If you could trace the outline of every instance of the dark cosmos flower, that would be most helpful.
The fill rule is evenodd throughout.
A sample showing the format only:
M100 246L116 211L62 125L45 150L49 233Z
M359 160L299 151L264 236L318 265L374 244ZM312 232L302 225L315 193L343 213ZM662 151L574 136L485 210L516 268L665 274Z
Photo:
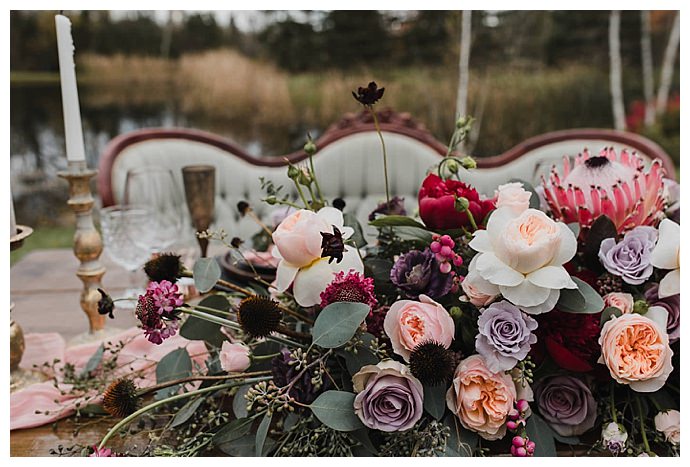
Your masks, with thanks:
M108 315L112 320L114 317L113 313L114 307L114 303L111 297L102 289L98 288L99 293L101 294L101 298L98 303L98 310L99 314L104 315Z
M334 260L339 264L342 260L345 247L341 231L335 226L333 226L334 233L332 234L325 232L321 232L322 240L321 248L322 248L321 258L330 257L329 264Z
M371 81L366 88L358 87L357 92L352 92L354 98L359 102L365 106L371 107L379 100L381 99L384 93L385 88L378 88L375 82Z

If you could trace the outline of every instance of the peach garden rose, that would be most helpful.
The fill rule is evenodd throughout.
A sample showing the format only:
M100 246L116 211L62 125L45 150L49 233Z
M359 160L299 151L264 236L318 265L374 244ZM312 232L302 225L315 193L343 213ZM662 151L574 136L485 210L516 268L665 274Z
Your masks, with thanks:
M611 292L603 297L604 305L606 307L615 307L621 310L623 314L632 313L634 304L634 299L632 295L628 293L616 292Z
M399 300L392 305L386 315L384 322L384 331L389 338L394 352L408 361L412 350L419 344L430 341L434 341L448 348L452 342L455 334L455 323L443 306L439 304L425 295L420 295L420 301L404 300Z
M503 207L495 210L488 221L486 230L477 231L469 245L479 253L473 258L469 268L476 270L480 277L493 286L493 290L484 292L488 294L502 294L504 298L517 306L527 313L538 314L552 310L560 297L560 290L564 288L573 289L578 287L562 265L571 260L576 252L577 242L574 234L564 223L554 221L541 211L529 208L519 212L513 208Z
M599 340L602 354L599 361L607 366L613 379L622 384L627 384L636 392L654 392L662 387L673 369L671 361L673 353L670 347L666 327L667 312L661 307L651 307L645 316L635 313L624 314L618 317L613 316L603 325Z
M461 361L456 370L451 387L446 394L447 406L458 418L464 427L476 432L483 438L489 440L501 439L506 433L506 420L514 405L516 398L516 388L511 376L503 372L493 373L487 369L485 360L479 355L473 355Z
M351 246L344 246L342 261L334 261L329 257L322 257L322 233L333 234L336 227L342 234L342 238L347 240L354 232L352 228L344 226L343 214L340 210L330 207L325 207L316 212L302 209L291 214L282 221L272 235L274 244L273 255L280 260L276 275L276 287L281 293L293 285L293 293L298 304L305 307L320 304L320 295L330 283L338 272L347 272L352 271L363 273L364 268L358 252Z

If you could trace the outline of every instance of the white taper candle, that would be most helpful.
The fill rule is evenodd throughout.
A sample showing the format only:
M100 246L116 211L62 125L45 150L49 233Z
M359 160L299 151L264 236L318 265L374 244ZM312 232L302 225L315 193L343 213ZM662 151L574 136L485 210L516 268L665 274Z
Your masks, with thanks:
M63 15L55 15L61 86L65 133L66 149L68 161L85 161L85 154L78 95L74 59L74 47L71 32L71 21Z

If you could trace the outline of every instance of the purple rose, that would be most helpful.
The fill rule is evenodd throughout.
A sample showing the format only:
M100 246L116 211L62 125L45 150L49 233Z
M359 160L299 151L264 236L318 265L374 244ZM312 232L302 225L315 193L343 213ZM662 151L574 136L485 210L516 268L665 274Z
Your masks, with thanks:
M598 256L602 264L610 273L621 277L627 283L633 285L639 285L643 283L651 276L653 269L650 261L651 253L654 248L658 238L658 230L649 226L639 226L625 234L624 238L617 244L613 238L604 239L601 244Z
M357 393L354 403L355 412L366 427L387 432L402 431L412 428L421 418L423 411L423 387L420 381L412 375L406 366L393 360L386 360L374 365L366 365L352 377L354 389Z
M597 415L597 403L588 386L576 377L565 375L545 377L534 386L535 397L540 414L555 432L562 436L578 436L592 428L595 423Z
M667 330L669 337L669 342L676 342L680 337L680 294L673 295L662 299L659 298L658 293L659 284L655 283L645 292L645 300L648 302L649 306L657 306L662 307L667 310L668 314L667 326Z
M483 356L490 371L495 373L512 369L518 362L526 357L537 338L532 332L537 329L537 321L524 313L518 308L507 301L502 301L493 304L483 310L478 320L478 329L479 333L476 337L476 348L479 354Z
M392 282L405 293L406 297L416 299L421 295L426 295L433 299L437 299L447 294L451 289L453 282L453 275L449 274L445 274L440 271L440 266L433 253L428 248L423 251L413 250L400 256L391 270L390 277Z

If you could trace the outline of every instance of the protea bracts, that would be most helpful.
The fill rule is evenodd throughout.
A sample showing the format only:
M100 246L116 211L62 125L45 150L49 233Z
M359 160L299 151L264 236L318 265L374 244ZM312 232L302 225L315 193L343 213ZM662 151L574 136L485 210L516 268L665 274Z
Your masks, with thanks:
M577 156L572 167L568 157L564 157L563 171L560 175L554 164L548 182L542 175L542 181L545 198L556 219L566 223L579 223L583 232L587 231L593 222L602 215L608 216L614 223L618 232L622 233L641 225L655 225L662 215L665 205L663 178L665 173L660 160L655 159L645 172L643 159L635 153L622 150L619 157L611 146L603 149L598 156L591 156L587 149Z

